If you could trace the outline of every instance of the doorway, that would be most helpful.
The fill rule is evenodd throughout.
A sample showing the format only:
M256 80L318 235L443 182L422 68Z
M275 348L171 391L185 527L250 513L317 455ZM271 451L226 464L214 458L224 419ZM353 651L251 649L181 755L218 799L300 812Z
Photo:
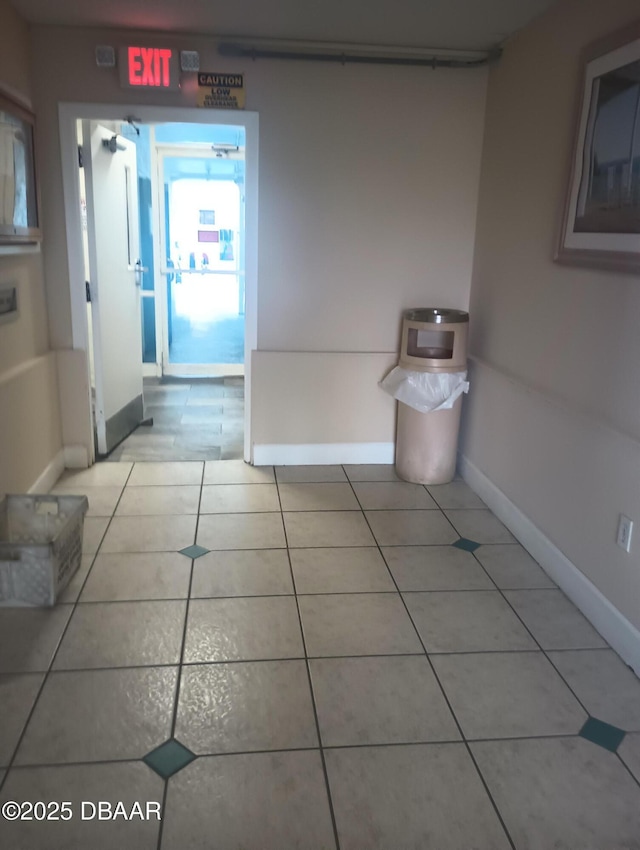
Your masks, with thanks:
M236 132L229 142L218 141L208 148L192 145L157 146L160 230L160 287L162 294L162 350L160 356L162 375L211 377L244 375L245 293L245 249L244 128L230 128ZM212 135L219 140L230 137L229 128L213 128Z
M156 402L169 380L187 379L180 392L192 393L184 421L198 428L196 408L204 408L203 396L228 399L226 406L234 408L233 449L227 445L226 456L233 450L251 463L250 407L251 351L256 347L257 191L257 115L249 113L223 113L186 109L139 107L133 120L123 120L121 108L84 104L61 104L60 118L71 287L74 340L90 354L93 341L93 372L96 384L95 407L99 415L100 362L110 345L119 347L118 334L96 340L96 321L79 297L85 295L84 252L78 219L80 178L72 170L71 158L64 155L79 120L93 119L114 128L116 150L134 134L141 136L141 128L157 138L149 154L151 179L156 171L158 192L154 206L152 184L145 188L139 178L141 254L129 256L142 307L139 373L142 381L144 351L146 382L143 394ZM174 135L189 123L201 135L188 150ZM98 297L92 300L91 312L100 314L106 295L97 282ZM212 127L222 128L223 140L210 142ZM155 437L169 437L157 428ZM150 201L146 219L142 208ZM191 219L186 233L185 220ZM240 407L242 394L247 401ZM155 347L155 362L150 361Z

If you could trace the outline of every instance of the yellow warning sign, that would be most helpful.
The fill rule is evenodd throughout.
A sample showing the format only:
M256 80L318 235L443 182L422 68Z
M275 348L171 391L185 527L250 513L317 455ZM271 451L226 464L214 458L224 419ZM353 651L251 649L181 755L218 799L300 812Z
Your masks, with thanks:
M217 73L211 72L198 72L198 88L197 103L200 107L220 109L245 109L244 74Z

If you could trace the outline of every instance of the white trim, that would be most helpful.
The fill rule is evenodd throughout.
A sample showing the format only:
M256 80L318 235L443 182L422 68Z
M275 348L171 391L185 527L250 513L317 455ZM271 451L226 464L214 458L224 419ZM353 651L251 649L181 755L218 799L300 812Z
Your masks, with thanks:
M154 267L154 278L153 282L155 334L155 357L158 377L162 377L164 320L164 309L166 305L166 291L165 284L166 280L159 275L158 270L164 261L161 255L161 208L164 204L164 193L159 191L158 166L155 126L152 124L149 129L151 200L152 211L151 222L152 247Z
M566 397L548 390L517 376L509 371L475 355L469 355L468 359L473 365L489 371L511 384L515 389L527 394L534 393L539 397L539 401L555 408L564 415L573 417L579 420L582 426L592 429L604 429L616 438L631 442L633 446L628 447L633 451L637 451L640 446L640 440L638 435L621 429L618 425L607 419L603 416L573 402L568 402ZM474 378L473 371L470 371L470 383Z
M49 463L37 479L29 489L28 493L48 493L58 480L65 468L64 450L60 450Z
M251 124L245 124L246 135L245 140L245 169L244 238L245 334L244 366L245 370L244 460L249 463L253 461L252 453L253 447L251 438L252 388L251 382L252 352L258 348L258 227L259 192L258 172L259 164L259 126L257 113L254 113Z
M41 252L41 248L40 243L30 243L26 244L0 245L0 256L19 254L36 254Z
M166 264L166 256L162 256L165 250L165 231L167 216L163 178L164 160L155 137L155 127L153 127L153 145L151 151L152 183L152 206L154 210L153 223L154 271L154 292L157 293L156 306L160 309L156 309L156 345L157 351L156 358L161 367L161 375L166 374L169 366L168 311L168 276L162 273L162 269Z
M161 367L159 363L143 363L142 366L143 373L143 377L160 377L162 373Z
M92 138L92 126L97 131L95 123L83 119L81 126L82 147L85 153L84 173L87 222L86 223L88 268L83 261L83 274L89 278L91 289L91 336L93 348L93 389L95 394L93 410L95 449L103 455L107 455L107 443L104 393L105 383L103 365L102 330L100 319L101 308L100 285L97 273L98 264L97 233L94 214L95 209L94 198ZM87 358L89 361L88 340L89 328L86 308L81 313L85 322L83 326L87 335ZM80 194L79 167L75 173L78 190L76 204L79 208ZM72 296L71 301L72 309L80 309L79 301L75 304ZM69 233L66 238L69 244Z
M50 351L44 354L39 355L24 361L12 367L8 370L0 374L0 386L7 384L34 368L45 362L54 352Z
M88 456L87 447L81 444L76 445L64 446L63 450L64 454L64 462L65 468L76 469L81 469L88 468L91 464Z
M88 327L85 280L86 276L84 252L82 238L82 226L80 202L81 193L80 186L78 158L78 139L76 119L80 117L74 110L66 108L71 105L59 104L59 130L61 150L61 170L65 211L65 227L70 295L72 349L88 349Z
M253 446L253 463L258 466L267 465L318 465L341 464L394 464L395 450L394 443L332 443L330 444L265 444Z
M464 456L459 457L459 469L464 479L566 594L621 657L640 676L640 632L562 552L533 523L489 478Z

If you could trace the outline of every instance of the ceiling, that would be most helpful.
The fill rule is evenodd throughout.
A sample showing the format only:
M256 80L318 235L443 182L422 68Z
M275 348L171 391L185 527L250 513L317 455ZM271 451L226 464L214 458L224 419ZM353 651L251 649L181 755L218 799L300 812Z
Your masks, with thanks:
M366 0L273 0L131 0L12 0L14 6L27 21L43 24L128 28L221 35L401 46L480 50L496 46L551 5L556 0Z

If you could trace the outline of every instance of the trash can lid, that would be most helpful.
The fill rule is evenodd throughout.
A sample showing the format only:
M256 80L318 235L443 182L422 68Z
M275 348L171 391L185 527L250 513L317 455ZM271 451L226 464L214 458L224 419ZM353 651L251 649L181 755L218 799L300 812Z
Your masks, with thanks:
M467 312L455 309L443 308L415 308L404 311L404 319L410 321L439 324L447 324L469 322L469 315Z

